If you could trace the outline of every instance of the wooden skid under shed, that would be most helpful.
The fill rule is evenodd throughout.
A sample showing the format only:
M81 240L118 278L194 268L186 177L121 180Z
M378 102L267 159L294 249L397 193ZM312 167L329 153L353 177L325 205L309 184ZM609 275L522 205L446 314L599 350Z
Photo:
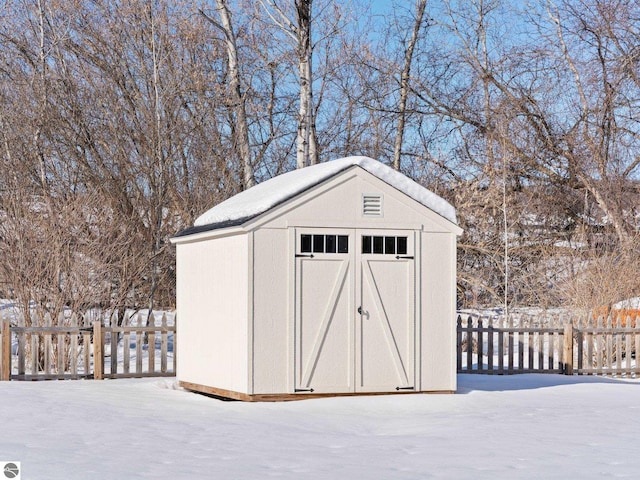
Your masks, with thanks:
M396 395L417 394L451 394L456 393L453 391L408 391L386 392L362 392L340 393L310 393L306 392L302 393L262 394L249 394L212 387L202 385L189 382L180 381L179 386L191 391L225 399L253 402L271 402L294 401L312 399L336 397L361 396Z

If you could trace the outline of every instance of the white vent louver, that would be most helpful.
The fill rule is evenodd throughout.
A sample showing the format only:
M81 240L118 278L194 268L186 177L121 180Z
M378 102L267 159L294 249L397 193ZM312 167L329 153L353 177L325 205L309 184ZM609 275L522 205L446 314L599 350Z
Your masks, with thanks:
M382 206L382 195L378 194L364 194L362 198L363 198L363 216L382 216L383 211Z

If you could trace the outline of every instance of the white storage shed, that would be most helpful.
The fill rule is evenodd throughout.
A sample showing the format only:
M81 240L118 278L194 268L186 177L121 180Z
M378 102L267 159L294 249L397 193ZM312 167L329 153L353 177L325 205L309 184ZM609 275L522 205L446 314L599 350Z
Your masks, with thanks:
M456 391L455 330L456 274L456 238L461 232L452 206L417 183L377 161L366 157L349 157L286 173L253 187L217 205L196 220L195 225L172 238L177 250L177 376L181 386L195 391L242 400L279 400L311 396L368 393L428 392L452 392Z

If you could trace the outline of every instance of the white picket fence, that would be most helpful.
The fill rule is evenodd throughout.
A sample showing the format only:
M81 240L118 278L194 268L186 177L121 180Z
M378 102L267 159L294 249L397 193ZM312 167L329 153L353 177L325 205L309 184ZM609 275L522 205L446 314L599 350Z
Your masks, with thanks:
M457 316L457 372L462 373L496 374L541 373L589 374L614 376L627 375L635 376L640 373L640 363L636 362L636 352L640 352L640 322L636 318L608 317L575 319L547 318L529 318L515 322L487 317Z
M0 380L28 380L93 378L97 379L157 376L175 376L176 360L174 348L176 337L175 314L162 313L159 320L153 315L147 324L146 316L139 314L125 325L118 325L115 317L99 320L71 315L64 326L46 326L32 327L12 326L8 319L1 323L0 362Z

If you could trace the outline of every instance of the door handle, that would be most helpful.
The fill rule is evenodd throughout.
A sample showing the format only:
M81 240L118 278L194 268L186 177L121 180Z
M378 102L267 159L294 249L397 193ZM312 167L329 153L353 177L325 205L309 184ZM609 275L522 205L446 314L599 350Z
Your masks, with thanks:
M358 314L362 315L363 313L363 311L362 306L359 306L357 310Z

